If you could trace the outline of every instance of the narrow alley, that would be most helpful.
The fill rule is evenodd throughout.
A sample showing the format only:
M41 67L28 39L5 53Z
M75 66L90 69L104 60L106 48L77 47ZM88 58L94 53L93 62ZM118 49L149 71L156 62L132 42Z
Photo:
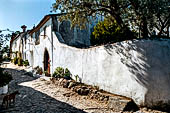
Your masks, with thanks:
M106 104L104 103L100 103L93 100L89 100L84 96L80 96L72 92L68 89L59 87L60 86L56 86L49 81L47 81L41 78L36 79L33 77L26 75L24 75L25 71L24 72L23 67L19 67L14 65L10 63L3 65L7 68L6 70L10 73L12 74L13 78L9 85L9 92L13 92L17 90L18 90L20 94L16 96L16 102L14 106L10 106L8 109L2 110L2 112L11 113L61 113L76 113L95 112L100 113L106 112ZM71 97L62 96L67 93L73 93ZM0 99L1 102L3 100L1 99Z
M7 71L12 74L13 78L9 85L9 93L11 93L15 91L19 91L20 94L16 96L16 101L14 105L10 105L7 109L0 107L0 113L115 113L114 109L109 109L106 102L98 101L91 99L86 96L81 96L67 88L64 88L58 85L54 84L49 80L42 77L38 78L33 77L26 74L25 67L19 67L11 63L7 62L6 62L1 66ZM135 112L138 113L161 113L163 112L159 111L143 108L138 111ZM2 103L3 96L1 94L0 97L0 103Z

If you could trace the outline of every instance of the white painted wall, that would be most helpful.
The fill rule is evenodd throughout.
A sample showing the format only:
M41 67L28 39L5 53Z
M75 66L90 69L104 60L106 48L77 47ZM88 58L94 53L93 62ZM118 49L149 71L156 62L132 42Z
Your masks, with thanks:
M19 53L20 49L21 37L19 36L18 38L14 40L11 46L12 46L12 50L13 54L12 53L12 58L13 60L15 56L16 57L15 51L16 53L18 51Z
M42 70L44 66L43 63L44 57L45 47L49 53L50 59L52 59L52 55L51 44L52 43L51 36L51 31L52 19L49 19L40 29L40 37L39 35L40 40L40 44L36 45L34 44L33 48L33 52L34 60L33 67L39 66L42 67ZM44 28L46 25L46 36L44 36Z
M27 34L26 43L24 42L24 45L23 45L24 46L23 49L24 49L24 52L23 55L24 57L23 60L25 61L25 60L28 60L29 64L31 66L33 67L33 61L34 61L32 52L33 53L33 47L35 47L33 46L34 45L33 39L32 38L31 35ZM32 55L32 56L31 56Z
M111 92L115 94L126 96L134 99L135 102L140 105L144 105L151 106L156 105L161 102L166 103L170 102L170 44L170 40L165 41L147 40L137 40L125 42L114 44L107 46L101 46L88 49L79 49L75 48L62 44L58 44L57 40L55 40L54 64L54 68L58 67L58 66L66 68L70 70L73 75L77 75L77 73L84 83L92 85L96 85L105 90Z
M170 59L170 40L163 41L149 40L137 40L118 43L106 46L102 46L85 49L80 49L68 46L59 42L57 36L53 32L51 36L51 27L52 23L51 18L45 25L41 27L40 32L40 45L33 45L33 56L34 54L33 62L34 60L33 67L39 66L43 68L44 52L46 47L47 48L51 60L53 55L53 62L51 61L51 73L58 67L64 67L69 69L73 75L79 75L83 82L87 84L100 86L100 88L115 94L126 96L134 99L137 104L150 106L157 105L158 102L169 103L170 101ZM44 39L43 34L43 30L44 26L47 26L47 35ZM54 52L52 56L52 36L53 38L53 44L54 46L53 50Z

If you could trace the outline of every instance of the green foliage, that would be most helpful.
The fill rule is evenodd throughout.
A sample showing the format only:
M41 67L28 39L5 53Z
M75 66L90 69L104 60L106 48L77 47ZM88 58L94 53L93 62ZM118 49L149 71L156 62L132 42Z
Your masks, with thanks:
M61 67L57 67L54 73L53 72L53 77L58 78L63 77L64 73L64 69Z
M116 42L121 41L123 40L123 36L124 34L120 27L116 22L116 21L113 22L107 19L103 20L105 21L100 21L94 28L94 32L92 32L91 39L91 44L94 45L107 44L105 43Z
M13 61L15 65L18 64L18 58L16 56L13 60Z
M69 70L68 69L67 67L65 70L64 76L70 76L71 74Z
M167 29L169 29L170 23L170 12L169 14L170 8L170 4L169 0L80 0L82 1L76 0L71 0L73 1L67 0L56 0L56 1L53 5L53 11L57 11L65 14L60 18L61 20L68 19L72 22L72 26L80 26L85 27L87 22L92 22L93 20L101 17L100 15L104 16L106 18L110 18L110 17L114 18L113 23L116 19L117 24L124 30L127 35L132 35L133 37L133 32L129 32L132 31L132 30L138 32L139 36L142 34L143 37L150 35L150 37L154 29L159 31L158 35L165 34L169 37L169 32L166 32Z
M9 34L4 35L0 29L1 33L0 31L0 50L3 54L4 50L8 49L9 51L9 46L6 45L9 40L9 38L12 36ZM7 52L7 51L6 50L6 52Z
M30 61L27 60L23 61L24 66L29 66L29 62Z
M58 78L66 77L70 77L71 75L70 71L66 68L67 69L65 69L61 67L57 67L54 73L53 72L53 77Z
M11 74L10 74L7 72L3 72L3 70L4 69L0 68L0 87L2 87L6 85L13 79Z
M78 75L74 75L76 80L74 81L78 82L79 76Z
M22 58L18 58L18 66L23 66L23 62Z

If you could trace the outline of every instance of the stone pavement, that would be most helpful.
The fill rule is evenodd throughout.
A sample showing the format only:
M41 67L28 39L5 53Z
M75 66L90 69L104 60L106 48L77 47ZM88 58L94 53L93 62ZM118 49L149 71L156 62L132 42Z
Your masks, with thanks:
M100 113L114 113L114 111L107 108L107 103L97 101L90 99L89 99L85 96L81 96L77 94L66 88L64 88L55 85L50 82L40 78L36 79L30 76L24 74L25 72L21 69L24 69L24 67L19 67L12 64L6 64L7 71L12 74L14 80L11 81L9 85L9 92L12 92L17 90L21 93L16 97L16 101L15 105L11 105L8 109L0 109L0 113L51 113ZM159 111L155 111L146 109L144 111L142 110L135 112L138 113L150 112L155 113L160 113ZM70 94L67 97L66 94ZM2 101L1 99L0 102Z

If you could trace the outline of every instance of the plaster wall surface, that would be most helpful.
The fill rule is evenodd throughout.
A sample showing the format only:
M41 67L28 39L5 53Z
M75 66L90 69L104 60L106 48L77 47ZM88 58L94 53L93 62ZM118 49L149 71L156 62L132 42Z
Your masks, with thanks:
M12 45L11 49L12 47L12 53L13 51L12 58L13 60L16 56L15 52L19 52L20 50L20 48L21 44L20 46L21 42L21 37L19 37L13 41Z
M44 53L46 48L49 54L50 60L52 57L52 48L51 50L52 46L51 48L52 44L51 33L52 29L51 31L52 20L50 18L40 29L40 33L39 37L40 41L40 44L36 45L34 45L33 50L33 56L34 60L33 67L39 66L42 67L42 70L44 66L43 64L44 58ZM46 33L44 36L44 27L46 27Z
M52 30L52 19L49 19L40 29L40 34L39 36L40 40L40 44L36 45L33 45L33 59L31 59L33 62L33 67L39 66L43 68L44 54L45 49L47 49L51 61L50 64L51 75L57 67L68 68L71 72L74 79L74 75L78 75L81 81L86 84L98 86L102 89L110 92L116 94L132 98L137 104L141 105L145 105L150 107L162 103L170 103L170 44L170 40L140 40L126 41L109 45L95 47L87 49L80 49L66 45L67 44L60 43L62 39L61 34L57 32ZM74 28L74 38L79 38L76 30ZM46 34L44 37L44 30L45 25L46 27ZM36 35L33 33L33 37Z
M121 95L132 98L138 105L154 106L161 102L162 103L170 103L170 40L164 40L160 41L156 40L140 40L126 41L119 43L91 48L87 49L80 49L72 47L59 43L57 45L57 39L56 41L54 53L54 62L53 71L57 67L63 67L69 69L73 75L77 75L81 78L82 82L87 84L99 86L100 88L115 94Z

